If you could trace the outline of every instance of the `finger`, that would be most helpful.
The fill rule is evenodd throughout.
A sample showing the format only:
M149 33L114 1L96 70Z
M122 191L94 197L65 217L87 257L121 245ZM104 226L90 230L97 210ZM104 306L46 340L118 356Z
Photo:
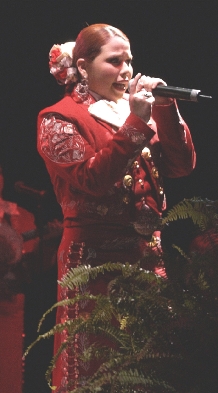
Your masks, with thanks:
M165 81L159 78L155 78L148 76L142 75L138 82L138 87L137 85L138 90L142 89L143 87L150 91L157 87L157 85L167 85Z
M139 91L144 88L146 88L148 91L151 85L151 81L153 79L149 76L142 75L138 82L137 88L138 90Z
M134 94L137 91L136 88L139 78L140 80L141 74L142 73L138 73L135 77L136 78L131 79L129 82L129 92L130 94Z
M154 78L154 80L152 82L152 89L153 89L155 88L159 85L167 86L167 83L163 80L159 78Z

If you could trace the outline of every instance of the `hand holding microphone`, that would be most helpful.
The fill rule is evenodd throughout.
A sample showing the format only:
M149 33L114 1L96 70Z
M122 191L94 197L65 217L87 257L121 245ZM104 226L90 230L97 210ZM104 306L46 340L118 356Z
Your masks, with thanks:
M166 84L162 79L157 78L153 78L143 75L139 80L139 85L146 87L150 90L155 98L155 103L156 105L160 104L161 105L160 101L160 97L182 100L196 102L209 101L213 97L201 94L201 90L185 88L180 87L168 86ZM133 80L130 80L129 85L130 86Z
M153 104L155 100L151 92L147 89L145 89L144 85L139 82L141 79L141 75L142 74L138 73L135 78L130 81L129 86L129 99L130 109L132 113L133 113L147 123L150 120L152 104Z
M141 91L146 91L150 93L154 98L153 103L151 104L158 105L169 105L173 100L170 96L164 97L166 96L155 94L158 85L163 87L167 86L165 81L159 78L156 78L148 76L142 75L139 79L137 85L137 89ZM131 80L130 83L131 85Z

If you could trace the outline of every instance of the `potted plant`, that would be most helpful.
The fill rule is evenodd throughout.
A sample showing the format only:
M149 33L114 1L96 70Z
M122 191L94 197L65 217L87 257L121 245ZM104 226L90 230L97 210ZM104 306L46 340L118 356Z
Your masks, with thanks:
M194 225L194 238L187 253L174 243L172 247L176 253L165 252L154 257L165 262L167 278L142 268L142 261L138 261L135 265L107 263L97 267L81 266L68 272L63 278L59 285L72 289L88 282L89 278L96 279L98 275L108 271L116 271L115 278L109 283L107 295L84 294L55 304L42 318L39 325L39 332L45 316L57 306L72 305L87 298L94 301L95 306L89 315L57 325L47 333L39 335L37 339L26 351L25 356L35 343L67 328L68 337L52 360L46 375L49 384L52 370L59 355L70 343L74 336L84 331L99 337L108 338L111 345L91 345L81 356L83 361L94 359L100 360L100 365L96 373L89 378L84 386L79 386L69 392L79 393L96 392L131 393L135 392L160 393L214 393L218 391L218 375L217 371L218 355L218 238L217 230L218 215L218 202L196 198L182 201L171 210L163 220L163 227L176 220L191 219ZM147 254L144 258L155 258ZM180 265L184 266L180 272Z

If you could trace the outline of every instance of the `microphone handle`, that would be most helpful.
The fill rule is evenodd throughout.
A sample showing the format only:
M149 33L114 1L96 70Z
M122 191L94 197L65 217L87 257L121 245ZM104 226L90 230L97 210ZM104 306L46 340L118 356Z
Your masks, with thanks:
M154 96L157 95L164 97L174 98L182 100L185 100L197 102L203 99L210 99L213 97L199 94L202 90L191 89L178 87L168 86L163 86L161 85L156 87L156 88L151 91Z

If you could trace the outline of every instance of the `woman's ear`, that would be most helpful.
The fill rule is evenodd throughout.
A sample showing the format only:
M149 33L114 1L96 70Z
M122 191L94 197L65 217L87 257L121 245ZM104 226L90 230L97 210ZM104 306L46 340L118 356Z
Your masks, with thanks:
M81 58L80 57L77 61L77 68L82 78L87 79L88 74L87 76L86 66L86 62L85 59Z

